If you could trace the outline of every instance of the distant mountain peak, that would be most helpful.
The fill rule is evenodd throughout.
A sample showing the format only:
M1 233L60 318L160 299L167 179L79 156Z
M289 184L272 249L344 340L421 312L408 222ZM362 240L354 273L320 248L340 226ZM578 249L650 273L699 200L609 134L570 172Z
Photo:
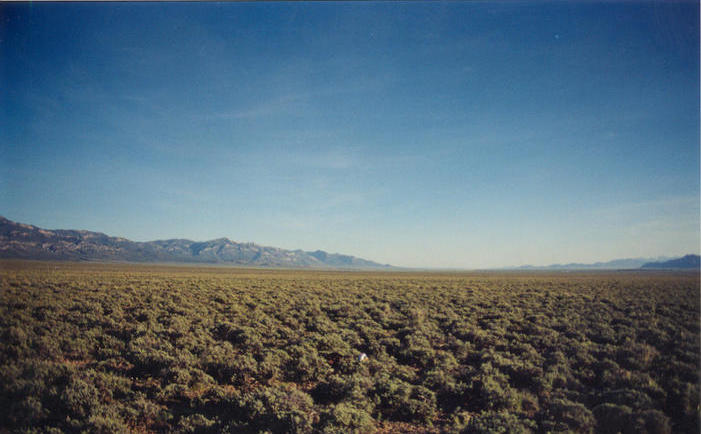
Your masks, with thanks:
M391 266L347 255L331 254L318 250L314 252L305 252L301 250L287 250L274 247L261 246L251 242L239 243L225 237L200 242L182 239L159 240L147 242L136 242L120 237L112 237L102 233L83 230L50 230L12 221L0 215L0 258L12 258L50 260L80 260L142 262L211 263L247 266L345 268L387 268Z

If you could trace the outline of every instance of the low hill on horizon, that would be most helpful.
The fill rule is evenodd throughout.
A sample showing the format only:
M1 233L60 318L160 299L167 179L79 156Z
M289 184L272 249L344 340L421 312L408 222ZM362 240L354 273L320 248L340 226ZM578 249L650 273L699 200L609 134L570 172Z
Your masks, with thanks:
M644 264L657 261L666 261L673 258L667 257L656 257L654 258L627 258L610 260L610 261L590 263L578 263L552 264L543 266L523 265L525 266L514 267L515 269L530 270L609 270L636 269L641 268Z
M0 216L0 258L48 260L95 261L154 262L228 264L244 266L324 268L385 269L393 266L347 255L320 251L308 252L300 250L288 250L274 247L262 246L252 243L239 243L226 238L222 238L200 242L184 239L159 240L146 242L135 242L125 238L109 236L103 233L80 230L49 230L26 224L15 222Z

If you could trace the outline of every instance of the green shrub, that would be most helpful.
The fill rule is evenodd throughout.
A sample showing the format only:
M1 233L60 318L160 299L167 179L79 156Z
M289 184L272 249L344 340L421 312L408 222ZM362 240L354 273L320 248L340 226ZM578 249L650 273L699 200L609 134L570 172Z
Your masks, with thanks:
M517 392L510 387L507 376L492 366L491 362L486 362L480 368L479 374L473 381L473 396L477 397L480 407L487 410L505 410L517 408L519 396Z
M533 432L536 425L532 422L519 419L516 415L505 411L496 412L491 410L479 414L475 417L470 419L466 427L460 432L471 434L524 434Z
M315 348L308 345L296 345L291 347L287 351L289 357L286 368L287 376L290 380L300 382L317 381L323 378L330 373L331 369L326 360L320 356Z
M611 391L602 394L600 402L610 403L627 406L633 409L643 409L650 408L653 404L651 398L641 391L630 389L619 389Z
M630 424L623 430L624 434L670 434L672 431L669 422L669 418L659 410L650 409L637 413L633 414L630 420Z
M215 422L201 414L197 413L181 418L178 422L176 432L185 434L186 433L202 433L215 432Z
M400 359L410 365L417 365L424 368L432 366L434 362L435 355L435 351L431 346L429 341L426 336L420 333L411 333L404 337L402 343L402 348L399 352Z
M552 427L556 430L565 430L578 433L592 433L596 425L596 420L591 411L582 404L564 399L557 398L551 402L546 415L547 422L544 426Z
M9 408L6 414L11 417L10 424L16 426L22 426L41 425L50 413L43 406L41 400L33 396L28 396L21 400L9 403Z
M120 417L113 412L109 412L108 414L96 414L91 416L85 425L88 432L102 434L126 434L131 432L128 427Z
M412 388L410 396L406 406L406 418L412 421L430 425L437 411L436 404L436 397L434 392L422 386L414 386Z
M632 411L628 406L609 403L604 403L595 407L592 411L596 419L596 432L603 434L614 434L622 432L623 430L629 423Z
M312 395L315 401L324 404L334 403L339 402L348 396L351 390L352 386L345 378L338 375L331 375L325 380L318 383L312 391Z
M370 393L374 400L376 412L384 418L401 420L405 418L406 414L407 406L411 392L411 385L401 380L392 378L388 375L382 375L375 383Z
M69 414L76 418L82 419L87 418L100 403L97 389L90 383L78 378L73 377L61 394L61 400L65 408Z
M321 430L325 433L371 433L375 431L374 421L370 415L365 411L344 403L340 403L331 407L322 413L320 423Z
M273 432L311 432L315 417L313 410L313 400L309 395L297 389L280 386L276 386L259 390L254 393L246 395L241 400L244 417L253 428L261 430L269 430Z
M261 379L268 380L281 377L283 373L283 368L288 364L289 356L284 351L276 350L266 350L263 354L262 359L259 363L258 368L258 374Z

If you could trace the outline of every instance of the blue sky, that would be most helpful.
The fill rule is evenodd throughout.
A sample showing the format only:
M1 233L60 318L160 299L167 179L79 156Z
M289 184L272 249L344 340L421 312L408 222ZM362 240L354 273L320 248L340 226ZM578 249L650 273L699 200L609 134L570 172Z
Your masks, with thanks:
M699 253L699 11L698 2L579 2L301 3L117 3L1 4L0 16L0 215L46 228L81 228L139 240L182 238L201 240L223 237L281 247L347 253L395 265L470 268Z

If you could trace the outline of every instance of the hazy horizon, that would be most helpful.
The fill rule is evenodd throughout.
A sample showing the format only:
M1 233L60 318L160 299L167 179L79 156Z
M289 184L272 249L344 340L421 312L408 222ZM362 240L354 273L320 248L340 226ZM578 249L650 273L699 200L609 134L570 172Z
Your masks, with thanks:
M697 2L564 2L310 3L0 3L0 83L0 216L49 229L84 229L140 241L181 238L203 241L222 237L286 249L323 250L405 267L474 268L602 262L622 258L676 256L699 252L699 6Z
M535 268L546 267L557 265L580 264L587 265L598 263L605 263L620 260L636 260L645 259L651 262L664 261L685 256L690 253L683 253L669 256L665 255L643 257L629 257L611 258L602 260L586 262L578 261L560 262L545 264L514 264L480 268L478 267L451 267L407 266L403 266L392 264L386 264L394 267L423 270L469 270L492 269L510 269L530 266ZM183 239L195 242L203 242L214 241L225 237L231 241L245 244L250 243L262 245L253 241L239 240L225 236L209 239L194 239L186 237L163 239L130 240L130 241L143 242L164 241L176 239ZM53 230L85 230L81 228L56 228L40 227L40 229ZM292 247L284 247L269 245L263 245L263 247L269 247L282 248L288 250L304 250ZM116 238L125 238L117 234L104 234ZM349 254L346 252L341 252L329 251L326 253L337 254ZM214 263L203 263L200 265L227 265L224 263L220 264ZM28 222L21 222L15 221L15 223L26 224L32 224ZM102 232L97 229L90 232ZM373 260L372 258L362 258L360 259ZM307 251L313 251L318 249L305 250ZM0 215L0 217L8 217ZM12 219L7 220L14 221Z

